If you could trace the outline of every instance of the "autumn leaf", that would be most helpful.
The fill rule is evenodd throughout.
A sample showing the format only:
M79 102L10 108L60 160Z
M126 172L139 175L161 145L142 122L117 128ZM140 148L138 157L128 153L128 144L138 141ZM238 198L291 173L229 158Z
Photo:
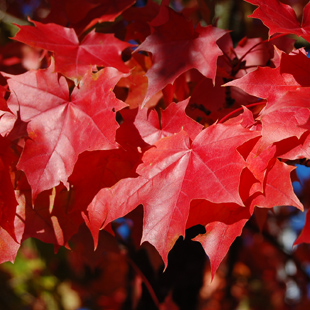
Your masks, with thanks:
M31 71L18 76L6 75L11 92L8 104L11 110L15 112L19 109L22 120L29 123L27 129L29 137L27 141L18 165L18 168L24 171L32 188L34 198L42 191L54 187L61 182L68 186L67 179L72 172L79 154L87 150L101 150L118 148L115 139L115 132L118 127L114 113L124 107L124 103L116 99L112 89L117 82L123 75L115 69L109 68L102 70L95 75L87 74L79 84L79 88L75 88L70 97L67 83L63 77L58 78L58 73L54 73L52 64L47 70Z
M0 226L0 249L1 253L0 260L0 264L9 261L13 263L15 260L18 251L20 247L20 244L14 240L10 234L4 229Z
M110 189L103 189L95 197L88 209L88 224L96 240L99 229L113 220L130 212L140 204L144 205L144 224L142 242L147 241L155 246L166 264L168 253L180 235L184 236L191 199L206 199L215 203L225 202L238 204L242 206L243 202L239 194L239 185L241 172L246 166L245 161L236 149L236 146L256 137L259 133L249 131L239 125L232 126L220 124L206 128L191 142L186 132L182 131L175 135L162 139L155 143L155 147L147 151L142 158L144 164L138 165L137 172L141 176L134 179L123 179ZM225 153L221 149L225 147Z
M298 139L309 130L310 104L308 99L309 97L309 88L305 88L290 92L289 92L279 99L273 104L267 104L265 108L262 110L257 119L262 122L262 131L263 141L268 145L293 137L297 137ZM290 146L294 148L294 145Z
M309 87L310 85L308 77L310 73L310 60L301 50L296 54L288 55L284 53L281 53L280 65L276 68L264 67L258 67L256 71L251 72L240 78L225 84L228 86L235 86L254 96L261 98L268 99L269 102L274 102L288 91L296 90L301 87Z
M198 200L192 201L189 217L187 223L187 227L191 227L198 224L205 225L206 233L198 235L193 240L201 243L211 262L212 279L221 262L226 255L231 245L235 238L241 235L244 226L252 215L255 207L266 208L272 208L276 206L294 206L302 211L304 208L294 193L291 182L290 175L294 168L276 160L273 165L266 173L263 192L255 195L245 201L246 207L242 207L235 204L217 204L202 200ZM245 172L241 187L244 192L245 182L249 182ZM281 178L277 177L281 174Z
M24 229L22 237L22 241L23 241L29 238L35 238L40 240L43 242L53 244L56 251L62 246L69 248L68 242L73 235L77 233L79 226L84 222L79 209L75 210L70 206L74 203L74 199L72 191L68 191L62 184L52 190L47 191L37 197L36 201L33 204L30 191L19 191L17 198L21 207L18 210L17 214L24 224Z
M0 226L0 264L9 261L13 263L14 263L16 256L21 244L24 232L24 228L25 224L20 215L20 212L23 208L23 206L19 205L14 209L15 213L14 220L14 238L4 229ZM18 203L20 202L19 200Z
M203 200L196 200L191 203L191 209L189 218L187 224L188 228L198 224L204 225L207 233L200 234L193 239L195 241L200 242L210 260L211 266L211 276L213 278L220 264L227 253L231 245L236 238L241 235L244 226L251 216L253 212L247 207L242 207L232 204L216 204Z
M13 39L22 42L31 46L48 50L54 52L55 64L55 70L74 80L76 84L80 81L85 74L95 65L109 67L113 67L123 72L129 72L128 68L123 62L121 56L122 51L131 45L116 38L111 34L96 33L94 30L88 33L81 42L73 28L67 28L54 24L43 24L39 22L32 21L35 26L18 26L20 30Z
M147 144L152 145L160 139L177 133L182 129L189 133L189 135L192 140L196 137L203 127L185 114L185 110L189 100L189 99L176 103L172 102L166 109L160 111L160 121L158 113L154 110L146 109L124 110L121 112L124 122L118 131L117 135L118 137L118 141L122 140L123 144L128 143L138 146L143 146L143 142L139 141L140 138ZM132 134L128 135L129 131Z
M216 74L216 65L218 56L223 54L215 42L226 33L225 31L211 26L203 27L199 25L194 29L193 25L189 22L180 14L169 9L169 19L165 24L155 27L154 31L135 51L146 51L152 53L153 66L146 73L149 82L148 89L144 102L145 103L156 93L162 89L167 85L173 83L176 78L190 69L195 68L207 77L213 80Z
M249 17L261 19L264 24L269 28L269 36L278 33L294 34L303 38L308 41L310 40L310 19L309 21L310 13L310 4L308 3L304 8L303 14L303 18L301 23L298 21L295 13L292 7L277 0L244 0L259 7Z
M254 207L255 206L262 208L272 208L276 206L293 206L302 211L304 210L303 206L295 194L293 190L291 178L291 173L295 168L279 161L280 160L275 160L274 165L267 171L265 179L264 191L253 199L251 203ZM278 177L281 176L281 178Z
M122 146L118 149L99 151L85 152L79 155L78 161L76 163L72 174L68 180L72 187L73 194L75 199L74 204L69 207L76 210L85 211L88 206L100 189L107 187L111 187L123 178L133 177L137 177L136 168L141 162L142 154L138 152L138 150L132 148L126 149Z

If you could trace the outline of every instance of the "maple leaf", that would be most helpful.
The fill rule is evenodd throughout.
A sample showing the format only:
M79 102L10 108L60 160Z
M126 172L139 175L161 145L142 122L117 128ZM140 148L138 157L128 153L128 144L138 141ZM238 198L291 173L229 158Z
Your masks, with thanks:
M276 154L277 149L274 144L265 148L262 152L261 147L262 139L259 139L247 157L246 160L248 164L248 168L259 183L254 183L250 191L250 196L257 192L264 192L265 178L269 166L273 164L273 160Z
M276 68L263 67L258 67L256 71L248 73L248 74L240 78L225 84L228 86L235 86L254 96L267 99L270 102L274 102L286 92L295 90L301 87L309 87L310 85L309 81L310 67L310 59L300 51L296 54L288 55L284 53L281 53L280 65Z
M287 140L288 143L282 142L281 147L279 147L280 150L278 156L283 159L292 160L302 159L306 159L310 158L310 135L309 131L306 131L298 140L294 139Z
M111 34L97 33L93 30L85 36L81 43L76 33L73 28L67 28L54 24L43 24L39 22L32 21L35 26L18 26L20 30L13 39L22 42L31 46L45 49L54 52L55 64L55 70L74 80L76 84L94 65L110 67L113 67L123 72L129 72L128 68L123 62L121 56L122 51L132 45L116 38Z
M165 24L155 27L154 31L135 51L147 51L152 53L153 66L147 71L146 75L149 81L148 90L145 98L144 103L152 97L156 93L162 89L167 85L173 83L175 79L183 73L193 68L195 68L208 78L214 79L216 74L217 57L223 54L215 42L227 32L211 26L203 27L199 25L194 29L192 23L187 21L181 14L175 12L169 8L169 19Z
M9 261L13 263L20 247L20 244L14 240L10 234L4 229L0 227L0 254L1 252L0 259L0 264Z
M24 229L22 237L22 241L23 241L30 237L38 239L46 243L50 243L54 245L56 251L62 246L69 247L68 244L69 239L78 231L79 226L84 222L79 210L71 210L71 205L74 201L71 190L70 192L62 185L61 185L51 190L39 195L33 205L30 191L20 191L17 197L20 207L17 212L18 216L24 224Z
M267 171L265 179L264 190L262 194L260 194L253 199L251 203L253 206L257 206L261 208L272 208L276 206L294 206L299 210L303 211L304 207L303 206L295 194L293 190L290 174L295 168L279 161L280 160L275 160L274 165ZM281 178L278 177L281 175Z
M302 22L300 23L297 18L295 12L292 7L286 4L282 3L278 0L244 0L259 7L249 17L261 19L264 24L269 28L269 36L275 33L295 34L304 38L305 40L310 41L310 19L309 21L310 13L310 6L309 2L304 8Z
M1 112L0 110L0 135L4 137L8 135L12 130L13 129L17 119L17 116L10 112L6 112L2 113Z
M201 243L211 262L212 278L236 237L241 235L243 227L253 214L254 207L266 208L272 208L276 206L294 206L303 211L303 206L294 193L291 181L290 174L295 168L287 165L277 160L269 167L264 178L264 187L263 192L249 197L247 192L251 187L252 181L250 181L251 176L248 172L243 173L240 182L240 190L245 194L245 208L235 204L217 204L202 200L198 200L192 201L189 216L187 223L187 228L191 227L198 224L204 225L207 233L198 235L193 240ZM277 177L281 174L281 178Z
M124 110L121 112L124 122L117 132L117 141L124 141L121 145L129 144L133 146L143 146L139 138L143 140L146 144L152 145L160 139L171 135L177 133L182 129L189 133L189 135L192 140L196 137L203 127L185 114L185 109L189 100L189 98L185 100L177 103L172 102L165 110L161 110L160 115L160 122L158 114L155 110L146 109ZM128 135L129 131L132 134Z
M53 187L62 182L67 185L67 178L72 172L79 154L87 150L101 150L118 148L115 139L115 132L118 127L114 113L124 107L124 103L116 99L112 90L117 81L124 75L113 68L107 68L100 71L94 76L90 73L85 75L78 88L74 89L70 97L67 83L63 77L58 78L58 74L54 72L52 64L47 70L30 71L18 76L6 75L11 92L8 104L13 113L19 110L23 122L29 122L27 129L29 136L17 167L24 171L32 188L34 198L42 191Z
M76 210L78 209L84 211L101 188L114 186L113 185L123 178L134 177L138 176L135 171L137 166L141 163L141 158L142 154L132 148L128 149L122 147L115 150L85 152L80 155L75 165L74 170L68 181L73 186L72 189L75 200L74 204L70 206Z
M14 223L14 239L7 231L1 227L0 228L0 264L9 261L13 263L16 257L18 251L20 247L23 236L24 230L24 223L22 219L19 215L23 207L18 205L14 210L16 213L15 212Z
M102 189L95 197L88 209L88 225L96 241L98 230L103 226L133 210L141 203L144 207L144 224L142 242L147 241L155 246L166 264L168 253L180 235L184 236L191 199L206 199L215 203L226 202L244 205L239 193L239 182L241 173L245 166L245 161L235 148L256 137L259 133L249 131L239 125L233 126L218 124L204 130L191 142L186 132L182 131L175 135L164 138L155 143L156 147L149 150L143 155L143 164L138 166L137 171L140 177L133 179L123 179L110 189Z
M216 204L203 200L196 200L191 203L190 215L187 223L187 227L191 227L198 224L205 226L206 232L197 236L192 240L200 242L210 260L211 266L211 276L213 278L221 262L226 255L231 245L236 238L241 235L244 226L251 216L253 212L247 207L243 207L233 204Z
M281 67L276 68L272 68L266 67L267 68L258 67L256 71L250 73L240 78L225 84L227 86L235 86L240 88L246 92L257 97L264 98L273 101L280 97L285 92L289 90L296 90L300 85L290 76L285 76L281 75Z
M145 75L145 71L144 66L145 68L146 63L150 58L146 56L141 54L134 54L132 58L126 63L131 68L130 75L127 76L121 79L117 85L117 87L125 87L127 91L125 102L129 105L131 109L138 107L142 104L144 98L147 90L147 79Z
M293 137L299 138L310 129L309 124L310 111L309 94L309 88L304 88L295 91L289 92L272 104L267 103L266 107L262 110L257 118L262 122L262 138L267 145Z

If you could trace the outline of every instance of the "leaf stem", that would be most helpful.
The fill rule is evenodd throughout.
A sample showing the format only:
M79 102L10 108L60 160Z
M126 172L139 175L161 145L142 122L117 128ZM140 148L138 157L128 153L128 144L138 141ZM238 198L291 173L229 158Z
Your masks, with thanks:
M151 284L150 283L143 273L132 259L127 255L125 255L126 258L128 262L134 270L142 279L154 303L159 310L160 308L160 303Z
M242 111L244 106L241 106L241 107L233 111L226 115L221 119L217 122L219 123L222 123L232 116L233 115L241 111ZM262 104L265 104L265 101L259 101L261 102L250 103L252 104L245 105L245 107L249 108L254 106L258 106Z
M254 45L239 59L238 64L239 66L240 64L245 57L255 48L261 44L267 43L271 41L286 35L288 34L280 34L278 35L277 35L271 38L260 42Z

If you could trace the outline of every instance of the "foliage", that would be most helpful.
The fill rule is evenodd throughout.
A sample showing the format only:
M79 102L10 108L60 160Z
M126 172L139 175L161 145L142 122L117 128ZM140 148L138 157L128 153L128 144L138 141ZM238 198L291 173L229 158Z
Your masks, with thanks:
M234 34L218 27L215 8L226 7L225 1L175 1L163 0L160 5L150 0L144 7L134 1L65 0L61 2L50 0L47 7L45 2L37 3L28 25L21 25L12 42L3 47L1 66L2 70L0 136L1 151L0 156L0 262L14 261L21 244L32 238L54 245L56 251L63 247L72 250L71 263L75 266L89 265L92 270L101 267L103 253L107 253L123 267L117 287L119 291L118 308L126 303L125 275L134 269L145 284L154 303L159 307L158 295L163 308L172 302L166 292L155 292L133 258L141 242L157 261L156 266L163 264L165 269L180 237L200 243L210 261L212 279L235 239L248 227L256 231L255 217L261 229L269 220L267 211L283 205L288 211L282 211L289 217L308 207L306 199L299 199L294 193L292 181L297 181L295 163L306 164L310 153L310 122L309 83L310 61L304 48L294 48L294 34L310 42L309 18L310 4L293 7L280 1L252 0L236 1L233 10L252 10L252 3L257 7L252 17L261 20L268 29L262 25L249 31L264 38L237 37L243 35L238 28ZM310 220L307 214L307 220L295 244L309 243ZM123 243L127 249L126 259L119 243ZM57 280L48 278L52 287L57 287ZM278 245L267 230L263 234ZM308 277L303 265L299 267L304 277ZM124 226L131 235L123 234ZM155 254L154 247L162 259Z

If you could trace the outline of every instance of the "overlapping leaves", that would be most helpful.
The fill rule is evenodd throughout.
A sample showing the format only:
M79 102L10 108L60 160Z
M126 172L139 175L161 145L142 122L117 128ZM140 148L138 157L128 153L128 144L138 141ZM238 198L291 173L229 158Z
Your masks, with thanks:
M273 47L270 42L243 40L235 50L226 32L213 26L194 25L181 13L175 13L164 0L155 21L146 20L153 6L149 5L143 9L146 13L143 23L149 22L149 33L125 14L124 33L129 22L130 35L139 45L126 65L123 53L129 53L130 44L120 39L127 36L91 31L77 35L74 29L57 25L34 22L35 26L22 26L15 39L53 53L45 53L50 67L17 75L2 73L7 79L10 94L6 104L6 88L2 88L0 130L1 134L0 175L2 186L0 193L0 251L11 249L2 260L14 260L19 242L29 237L35 237L58 246L65 246L84 221L92 234L96 248L100 230L116 219L125 216L142 203L144 210L142 242L149 242L157 249L167 265L169 252L179 237L184 235L187 228L200 224L205 227L206 233L198 236L193 240L200 242L210 259L213 275L233 242L252 215L256 207L269 209L277 205L291 205L301 210L303 206L293 192L290 175L294 168L283 161L307 157L309 153L309 61L303 50L288 54ZM273 33L294 33L307 38L307 15L309 5L305 7L303 25L297 24L292 9L275 0L269 1L247 1L260 6L254 16L262 19ZM85 17L73 15L78 29L91 27L95 21L111 21L130 5L132 0L109 14L90 18L101 6L95 1L89 4ZM186 114L193 107L206 115L204 127ZM229 114L233 108L237 113L220 121L213 116ZM270 11L279 14L271 21ZM208 99L210 88L215 97ZM249 108L240 107L250 102ZM220 86L226 83L226 91ZM192 111L191 115L200 115Z

